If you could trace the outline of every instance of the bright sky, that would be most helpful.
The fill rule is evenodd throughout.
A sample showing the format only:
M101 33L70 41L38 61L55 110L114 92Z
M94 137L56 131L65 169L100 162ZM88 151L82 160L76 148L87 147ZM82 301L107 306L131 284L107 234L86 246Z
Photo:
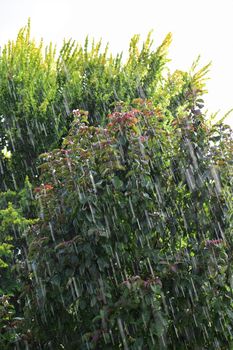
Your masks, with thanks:
M46 44L51 41L59 46L64 38L72 38L82 43L87 34L97 40L102 38L103 44L109 42L111 53L127 52L130 38L135 34L141 34L142 39L145 39L148 32L152 29L156 48L168 32L172 32L173 40L169 56L172 60L171 69L188 70L193 62L200 53L203 66L212 60L212 67L209 74L210 78L207 85L209 93L205 96L206 106L210 112L216 112L220 109L219 118L233 107L233 41L232 37L233 31L233 0L122 0L1 0L0 25L0 42L1 46L10 39L15 39L20 28L26 25L29 17L31 18L31 28L33 37L37 39L43 38ZM226 120L233 126L233 114Z

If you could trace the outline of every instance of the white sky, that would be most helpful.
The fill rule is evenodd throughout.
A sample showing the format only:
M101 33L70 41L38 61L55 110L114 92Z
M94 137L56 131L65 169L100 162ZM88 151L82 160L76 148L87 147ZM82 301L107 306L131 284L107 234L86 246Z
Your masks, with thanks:
M206 106L211 113L220 110L219 117L233 107L233 18L233 0L114 0L0 0L0 42L1 46L10 39L15 39L19 29L27 24L27 18L31 18L32 36L37 39L43 38L46 44L51 41L59 46L64 38L72 38L82 43L87 34L97 40L102 38L103 44L109 42L111 53L127 52L130 38L135 34L141 34L141 38L145 39L148 32L153 28L154 47L158 46L168 32L172 32L173 38L169 56L172 60L171 69L188 70L193 62L200 53L203 66L212 60L212 67L209 75L211 79L207 83L209 93L205 96ZM227 121L233 126L233 112Z

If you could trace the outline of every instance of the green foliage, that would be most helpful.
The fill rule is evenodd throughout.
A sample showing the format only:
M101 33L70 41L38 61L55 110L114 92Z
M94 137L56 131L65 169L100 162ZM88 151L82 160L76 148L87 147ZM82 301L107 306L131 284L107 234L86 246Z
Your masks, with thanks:
M35 224L37 220L29 218L35 210L35 204L33 204L33 200L31 189L31 185L27 177L23 189L17 193L9 190L5 192L0 193L0 275L1 282L0 289L0 348L5 349L11 349L13 345L20 337L20 325L23 319L22 308L20 297L21 291L21 283L19 273L19 267L22 272L26 259L26 237L27 231L30 225Z
M0 125L1 141L2 147L7 146L13 155L10 170L7 166L2 172L2 176L4 176L3 185L17 188L18 181L22 185L26 174L31 175L36 172L34 163L36 158L39 153L47 149L48 145L57 140L59 121L59 115L54 113L53 104L56 96L57 88L55 65L55 52L51 45L43 56L43 51L42 42L37 46L34 40L30 39L30 22L28 26L20 31L16 41L11 41L3 48L0 59L0 110L2 121Z
M52 44L44 52L42 40L38 45L30 37L30 23L20 31L16 40L7 43L0 56L0 171L1 181L0 208L0 348L56 349L217 349L226 350L232 347L233 304L232 237L233 210L232 191L232 130L221 121L210 126L203 111L206 75L209 65L198 70L198 58L188 72L177 71L170 73L165 64L172 34L168 34L160 46L154 50L150 32L140 49L140 38L137 34L131 39L128 58L124 63L121 55L114 56L108 53L108 46L101 52L101 42L89 44L88 36L83 46L71 41L65 41L57 59Z
M10 348L10 344L16 339L16 331L14 322L15 312L15 308L13 304L12 298L16 290L16 283L12 280L10 265L13 261L13 245L8 243L2 243L0 246L0 276L1 280L0 295L0 347L6 349Z
M123 64L122 59L122 55L113 56L108 54L108 45L103 52L100 52L101 41L95 44L94 40L89 52L89 40L87 36L84 47L71 41L65 42L62 49L57 63L58 77L59 82L66 113L68 113L77 106L81 108L89 111L89 118L92 123L104 123L106 114L112 111L115 104L121 101L130 102L133 98L142 97L150 97L163 79L163 72L165 64L168 60L166 57L168 47L171 41L170 33L156 51L151 50L152 43L151 36L150 32L140 51L139 46L139 38L138 34L131 39L129 50L129 56L127 62Z
M30 234L29 256L33 287L29 299L34 308L28 309L28 326L44 346L49 343L56 349L61 343L65 348L116 349L123 347L127 349L184 349L203 348L228 349L232 341L232 274L231 270L232 242L227 216L230 212L227 206L228 199L223 189L224 183L230 179L216 157L219 147L218 141L212 138L216 126L209 129L199 108L200 102L198 94L186 92L186 105L177 107L177 115L169 122L153 102L140 99L134 100L131 107L120 106L122 110L109 115L109 121L105 127L95 127L83 122L86 112L76 110L70 132L60 148L40 156L46 161L41 167L43 185L36 189L37 199L40 205L40 221ZM228 153L233 142L227 126L221 153L227 163L228 171L232 171Z
M165 66L168 61L167 53L171 40L171 34L168 34L162 43L154 52L151 48L153 43L150 32L140 50L138 35L134 36L130 43L128 60L123 64L121 54L114 57L108 54L108 46L101 52L101 42L93 42L90 49L88 36L83 47L72 41L65 42L57 58L55 56L55 50L51 45L44 50L42 40L38 45L30 36L30 21L27 26L20 30L16 41L11 41L4 47L0 57L0 111L1 115L0 130L0 145L2 152L2 159L0 160L3 191L9 187L15 189L21 188L26 175L33 177L37 174L36 161L38 154L57 146L70 126L70 111L77 106L89 111L89 121L93 124L105 124L107 114L113 111L115 106L123 101L128 103L135 98L151 98L158 103L159 108L164 108L168 114L181 99L185 99L184 92L193 80L196 85L196 91L201 93L201 87L196 84L205 72L205 68L192 76L182 72L177 72L167 80L165 76ZM171 99L173 90L173 100Z

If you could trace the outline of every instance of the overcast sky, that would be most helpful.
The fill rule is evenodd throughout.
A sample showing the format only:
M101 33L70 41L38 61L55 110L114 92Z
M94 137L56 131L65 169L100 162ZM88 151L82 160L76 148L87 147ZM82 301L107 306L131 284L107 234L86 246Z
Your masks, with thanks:
M211 113L220 110L219 117L233 107L233 19L233 0L116 0L16 0L0 0L0 43L1 47L10 39L15 39L20 28L26 25L29 17L31 18L31 26L32 36L38 40L42 37L45 43L53 42L61 45L64 38L72 38L82 43L87 34L96 39L102 38L104 44L109 42L111 53L127 52L129 41L134 34L140 34L143 40L152 28L155 46L159 45L168 32L173 32L173 41L168 55L172 60L171 69L188 70L196 57L201 54L201 63L205 65L212 60L212 66L209 75L211 79L207 83L209 93L205 96L206 106ZM233 115L227 120L233 125Z

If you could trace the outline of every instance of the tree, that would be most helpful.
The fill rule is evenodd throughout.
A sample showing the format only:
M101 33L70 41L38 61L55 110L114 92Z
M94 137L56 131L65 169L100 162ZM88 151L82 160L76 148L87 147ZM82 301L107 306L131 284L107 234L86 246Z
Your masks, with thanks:
M3 49L0 59L0 111L2 120L0 126L1 144L2 148L7 147L12 153L11 167L2 167L1 175L2 177L2 190L9 188L16 190L23 186L24 181L26 174L33 178L37 173L35 165L35 161L38 155L45 150L58 139L62 126L60 122L61 118L59 114L55 114L53 105L56 97L57 87L55 64L55 52L51 45L43 54L43 41L37 46L34 40L30 39L30 21L26 27L21 29L15 42L10 40Z
M210 126L203 111L204 103L205 79L209 64L198 71L196 61L189 72L175 71L172 75L166 68L168 47L171 40L170 33L156 51L152 50L151 33L139 50L139 35L131 39L128 60L123 64L121 55L108 55L108 48L101 52L101 43L93 42L90 50L88 37L83 47L71 41L65 42L57 60L52 45L45 53L30 37L30 24L18 34L17 42L10 42L4 49L0 59L0 126L2 191L0 195L0 259L1 287L0 311L1 317L0 345L7 349L15 345L35 349L120 349L229 349L232 345L232 212L232 130L221 121Z
M123 65L121 55L114 57L108 54L108 47L101 53L101 42L93 42L90 50L88 36L83 47L71 41L65 42L56 60L56 51L52 44L44 50L43 41L38 45L30 36L30 19L27 26L19 31L16 41L11 41L4 47L0 57L0 111L1 115L0 132L1 148L10 151L13 155L10 169L2 163L2 190L9 188L16 190L22 187L26 175L33 179L37 174L36 160L39 154L57 146L69 129L70 123L69 115L73 108L78 105L89 110L89 119L93 124L104 123L105 115L113 110L116 102L127 101L142 95L150 97L162 80L162 74L166 61L167 50L171 40L170 33L156 51L150 51L152 43L151 34L149 34L140 52L139 47L139 36L133 36L130 45L128 62Z
M191 94L178 109L177 114L169 124L160 109L150 101L139 99L133 101L131 105L111 114L105 127L88 126L88 113L78 110L74 111L75 118L68 137L63 142L62 149L56 149L41 156L46 161L41 167L43 184L37 189L41 221L36 228L36 236L32 230L29 251L29 260L35 268L30 300L33 307L27 320L34 319L32 331L44 346L49 344L55 348L62 344L65 348L116 349L120 347L127 349L149 348L172 349L214 348L228 349L232 341L231 271L232 241L227 218L230 214L228 196L223 188L229 179L216 154L220 145L214 133L219 126L208 127L199 108L200 100ZM232 137L229 128L225 127L224 140L220 153L230 172L229 150L232 146Z
M22 270L26 263L27 259L26 253L27 249L25 238L30 225L35 224L37 220L31 218L31 212L35 212L34 207L32 191L32 186L27 177L23 189L17 193L10 190L0 193L0 275L1 279L0 298L0 347L3 349L12 349L13 344L20 339L20 326L23 320L23 310L24 301L22 297L22 282L26 283L28 276L19 276L19 269Z

